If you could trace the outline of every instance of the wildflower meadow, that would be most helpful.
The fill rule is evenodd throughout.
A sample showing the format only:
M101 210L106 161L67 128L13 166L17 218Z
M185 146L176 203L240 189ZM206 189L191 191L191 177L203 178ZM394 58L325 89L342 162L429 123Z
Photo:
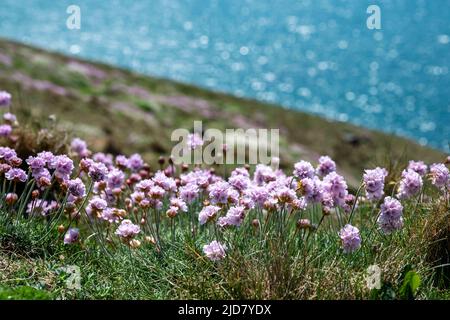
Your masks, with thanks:
M175 164L170 156L162 156L157 163L146 163L139 154L119 155L92 152L86 142L74 137L63 154L56 150L16 149L22 126L12 112L12 96L2 90L0 97L3 120L0 130L2 145L0 149L0 244L2 259L7 265L0 286L6 290L15 290L19 287L33 288L50 298L86 298L163 299L196 298L251 299L420 299L448 297L449 275L448 247L450 191L449 158L443 158L441 163L425 163L419 159L411 159L398 168L379 166L363 170L358 187L350 187L333 159L321 155L314 164L300 159L289 171L266 165L236 167ZM64 271L67 266L78 266L79 288L67 286L68 273ZM188 140L192 149L205 147L199 136Z

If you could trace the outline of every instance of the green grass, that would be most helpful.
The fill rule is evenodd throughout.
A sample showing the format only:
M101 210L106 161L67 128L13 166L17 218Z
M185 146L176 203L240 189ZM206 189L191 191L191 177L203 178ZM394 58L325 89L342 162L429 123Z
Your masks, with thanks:
M236 231L226 231L223 236L230 247L224 260L216 263L207 260L201 251L202 245L210 241L214 233L207 228L195 239L177 228L176 241L172 240L168 218L164 219L162 228L163 250L159 252L153 244L145 242L139 249L132 250L124 245L107 245L108 254L95 240L95 236L85 237L81 244L69 246L63 244L55 226L50 232L43 221L20 220L13 225L4 218L0 221L0 264L3 270L0 280L0 298L123 299L412 299L447 299L450 293L448 285L448 261L437 261L433 252L448 258L448 248L439 244L449 238L447 232L443 238L439 232L449 227L449 207L442 203L419 203L414 199L405 204L405 228L387 237L373 229L375 217L371 205L363 205L353 218L353 224L362 230L363 246L354 254L343 254L337 237L338 223L336 215L327 216L319 229L308 237L308 232L295 234L295 223L289 224L282 236L273 230L263 237L250 223L251 215L247 217L242 227ZM78 266L81 270L81 290L67 289L66 281L69 275L61 270L68 266ZM369 290L366 285L367 267L377 265L381 270L382 288L378 290ZM302 214L317 223L321 215L317 208L313 208ZM184 224L181 217L176 223Z

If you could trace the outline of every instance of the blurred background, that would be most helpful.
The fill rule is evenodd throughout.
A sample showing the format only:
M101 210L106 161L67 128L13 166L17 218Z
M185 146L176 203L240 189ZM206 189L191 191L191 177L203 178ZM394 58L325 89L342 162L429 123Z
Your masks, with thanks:
M76 56L121 66L138 72L176 80L245 97L253 98L320 115L327 118L350 123L412 138L418 142L448 152L450 131L450 74L450 8L448 0L393 0L389 1L339 0L266 1L248 0L151 0L146 1L126 0L103 1L61 0L1 0L0 21L0 36ZM381 7L381 30L369 30L366 25L366 9L371 3ZM66 27L67 7L74 4L81 8L81 30L70 30Z

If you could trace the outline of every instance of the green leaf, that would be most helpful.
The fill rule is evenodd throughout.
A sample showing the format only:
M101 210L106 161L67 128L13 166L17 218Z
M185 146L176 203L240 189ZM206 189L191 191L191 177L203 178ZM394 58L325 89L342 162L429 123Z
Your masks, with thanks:
M407 272L403 280L403 283L400 289L400 296L404 299L414 299L418 289L421 283L421 281L420 276L414 271L412 270Z

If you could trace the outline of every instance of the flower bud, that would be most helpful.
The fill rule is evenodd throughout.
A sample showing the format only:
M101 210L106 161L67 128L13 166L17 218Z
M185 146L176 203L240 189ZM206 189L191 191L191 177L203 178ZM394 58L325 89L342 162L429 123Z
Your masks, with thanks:
M311 223L309 219L299 219L296 224L297 228L300 229L307 229L311 228Z
M253 219L252 222L252 226L256 228L259 228L260 226L260 221L257 219Z
M11 206L12 205L17 202L18 198L18 195L15 193L8 193L5 200L7 204Z
M141 242L140 241L136 239L132 239L131 241L130 239L129 245L131 248L136 249L140 247L141 246Z
M64 225L59 225L57 229L59 234L63 234L64 233L66 229Z
M34 199L38 198L40 194L39 190L33 190L31 194L32 199Z
M22 159L21 159L17 157L13 157L10 161L10 162L13 166L18 167L22 164Z
M151 236L146 236L145 239L145 241L149 243L155 245L153 244L157 244L156 243L155 239Z

